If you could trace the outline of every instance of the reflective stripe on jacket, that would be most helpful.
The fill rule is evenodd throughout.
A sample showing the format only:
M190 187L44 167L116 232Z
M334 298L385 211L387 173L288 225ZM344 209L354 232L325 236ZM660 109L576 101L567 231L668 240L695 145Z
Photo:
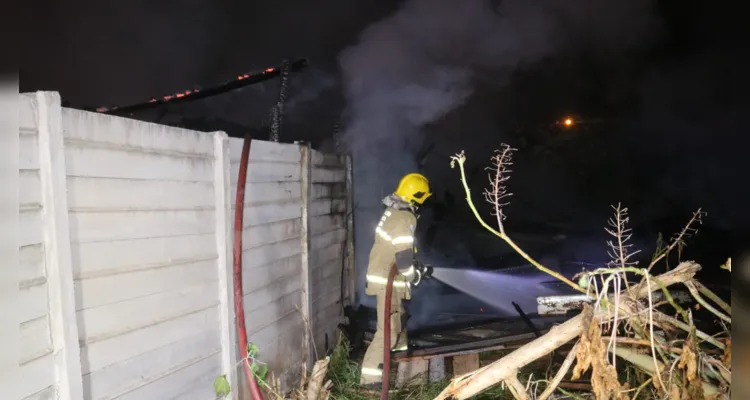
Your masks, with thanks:
M414 232L416 227L417 217L409 210L404 210L388 207L384 212L375 230L375 239L370 254L367 275L367 287L366 294L375 295L381 291L385 290L388 274L392 265L396 262L395 256L398 252L406 250L413 251L414 241ZM414 268L410 268L398 274L394 282L394 289L400 289L405 299L410 299L410 289L409 282L413 278Z

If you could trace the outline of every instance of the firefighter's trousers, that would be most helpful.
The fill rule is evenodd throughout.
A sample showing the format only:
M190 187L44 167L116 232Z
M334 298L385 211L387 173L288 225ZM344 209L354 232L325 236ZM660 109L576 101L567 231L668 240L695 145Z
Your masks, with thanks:
M385 290L383 290L376 295L377 307L377 327L376 332L370 344L367 349L363 360L360 383L364 385L382 382L382 375L384 359L384 344L385 300L386 302ZM391 302L390 343L389 347L393 350L404 350L407 348L406 321L406 315L402 302L404 298L403 290L399 290L394 287L393 289Z

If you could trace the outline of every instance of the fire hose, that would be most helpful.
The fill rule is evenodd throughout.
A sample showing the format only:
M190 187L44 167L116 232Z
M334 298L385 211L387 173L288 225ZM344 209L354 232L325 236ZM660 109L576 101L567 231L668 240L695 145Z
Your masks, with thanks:
M391 315L392 309L391 304L393 283L398 270L396 264L393 264L389 272L385 292L384 317L384 339L383 343L384 355L382 378L381 400L388 400L388 393L390 376L391 342Z
M388 400L388 394L390 378L391 344L391 324L393 283L398 272L397 265L393 263L388 275L385 292L384 317L384 335L383 346L384 350L382 378L381 400ZM432 275L432 267L426 266L422 266L417 272L421 280L423 276L426 279ZM417 280L416 286L419 282ZM424 273L419 271L425 271Z
M243 363L245 372L253 399L258 400L263 400L261 392L251 367L253 360L247 359L247 354L248 342L246 328L243 302L242 271L242 246L243 230L244 202L247 173L250 148L252 138L249 135L244 138L239 170L236 196L234 230L233 274L234 284L234 295L235 317L240 348L243 355Z

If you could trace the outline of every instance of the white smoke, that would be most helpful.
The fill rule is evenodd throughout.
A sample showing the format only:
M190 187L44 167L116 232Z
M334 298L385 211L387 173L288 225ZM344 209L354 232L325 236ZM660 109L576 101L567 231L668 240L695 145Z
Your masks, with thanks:
M362 292L369 248L373 239L373 227L379 216L381 199L394 190L400 177L418 169L414 154L424 127L439 120L463 104L472 95L475 76L480 72L485 80L488 75L502 83L515 70L525 64L537 61L561 49L573 34L596 38L597 29L591 29L587 24L594 2L590 0L575 0L569 5L551 1L530 2L521 0L495 2L488 0L408 0L392 15L366 28L355 45L344 50L339 57L346 106L342 142L353 155L356 204L355 215L357 250L358 292ZM607 41L615 35L610 28L612 16L622 15L615 5L606 9L605 22L593 24L608 32ZM634 2L622 2L621 6L631 9ZM631 19L627 25L632 26L643 21ZM601 15L596 15L590 20L601 22Z

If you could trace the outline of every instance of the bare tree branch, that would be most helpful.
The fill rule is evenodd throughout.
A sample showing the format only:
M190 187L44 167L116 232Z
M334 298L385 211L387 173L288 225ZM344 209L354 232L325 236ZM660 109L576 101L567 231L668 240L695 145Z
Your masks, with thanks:
M507 191L505 182L509 180L511 171L510 167L512 164L512 153L516 150L506 144L502 144L501 150L496 150L496 154L492 159L493 167L487 167L486 169L495 172L489 175L489 188L485 190L484 194L487 202L493 205L493 209L492 214L496 216L499 231L504 234L505 232L503 221L507 218L503 211L503 207L509 204L505 199L513 194Z
M708 214L699 208L696 212L694 212L692 217L679 233L673 236L668 246L656 254L647 268L650 271L658 262L669 254L676 246L681 248L685 246L685 239L689 238L697 233L698 229L693 227L693 225L698 224L698 225L702 224L702 218Z
M550 381L544 392L536 400L546 400L549 396L553 394L556 388L562 380L569 370L572 364L575 359L578 347L578 343L577 342L569 352L563 363L558 371L552 381Z

